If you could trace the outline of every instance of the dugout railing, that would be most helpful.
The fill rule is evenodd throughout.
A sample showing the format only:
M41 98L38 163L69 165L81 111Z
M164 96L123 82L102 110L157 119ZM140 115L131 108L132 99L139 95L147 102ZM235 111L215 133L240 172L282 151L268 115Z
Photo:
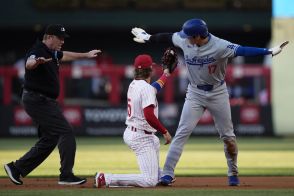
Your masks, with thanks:
M121 104L122 98L122 94L121 87L123 79L132 77L132 70L131 66L116 66L116 65L104 67L73 67L64 65L60 70L60 95L58 99L61 104L63 104L66 97L65 88L66 90L66 80L71 79L79 79L97 77L107 77L111 86L108 93L107 98L109 104L113 106ZM266 93L268 96L268 102L271 103L271 73L270 68L258 65L230 66L230 64L227 68L226 80L228 85L238 82L238 80L246 77L250 77L263 78L265 82L264 83ZM3 105L8 105L12 103L12 83L13 79L17 78L22 77L23 71L12 67L6 66L2 66L0 69L0 75L2 86L0 89L2 92L2 99L1 101ZM173 84L178 76L180 71L176 70L174 74L169 79L167 84L164 89L162 97L163 102L168 103L172 103L175 99L175 95L178 91ZM160 75L161 71L159 67L156 70L156 75Z
M122 135L125 126L126 108L125 104L127 87L132 78L133 69L131 65L118 65L95 67L73 67L65 65L60 68L60 95L58 99L62 106L64 115L73 127L76 134L89 136L98 135ZM226 81L231 97L232 118L235 129L236 135L264 135L269 136L274 135L273 131L270 99L271 91L271 73L270 68L259 65L245 65L243 66L228 66L227 69ZM8 67L0 67L0 94L2 94L0 109L0 136L33 136L37 135L37 129L31 119L26 113L21 105L19 95L17 100L14 99L19 92L15 89L15 80L23 77L24 70ZM171 78L170 77L163 91L158 94L158 100L160 103L159 118L171 132L173 134L177 128L185 95L185 91L179 89L179 78L185 78L184 71L178 68ZM94 104L88 104L92 102L90 97L86 97L86 101L82 102L80 98L73 102L67 101L73 99L67 92L70 86L77 87L72 93L76 93L86 87L78 87L77 82L97 77L108 79L108 89L103 99L102 105L96 98ZM205 111L197 126L193 131L192 135L215 135L216 131L214 127L213 118L209 112ZM154 79L158 78L162 72L159 66L154 66L156 69ZM266 95L266 101L262 102L257 98L261 91ZM243 87L244 94L240 93ZM18 82L18 89L20 85Z

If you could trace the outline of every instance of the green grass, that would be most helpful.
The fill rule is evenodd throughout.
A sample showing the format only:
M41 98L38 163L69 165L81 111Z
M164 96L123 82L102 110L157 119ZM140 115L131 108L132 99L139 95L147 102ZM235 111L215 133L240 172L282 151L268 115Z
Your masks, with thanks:
M240 173L243 176L263 175L268 176L273 176L294 175L294 138L238 138L239 152L239 159L238 161ZM121 137L112 138L106 137L100 137L84 138L77 138L77 150L75 166L74 170L78 175L91 176L97 171L101 171L115 173L137 173L139 172L135 155L123 142ZM176 168L176 176L225 176L227 168L223 150L223 144L217 137L203 138L191 137L186 145L181 158ZM36 142L36 138L17 139L5 138L0 139L0 161L1 165L16 159L23 155ZM46 177L59 175L59 157L58 150L57 149L36 169L28 176L42 176ZM160 165L163 166L168 148L168 146L161 145ZM4 170L0 170L0 177L6 176Z
M89 196L93 195L98 196L96 195L118 196L125 196L123 195L132 196L150 196L148 195L157 196L169 196L188 195L211 196L237 196L235 195L242 196L267 196L271 195L278 196L293 196L294 190L234 190L203 190L181 189L104 189L100 190L92 189L86 189L80 190L74 189L76 190L42 190L26 191L22 190L6 191L0 191L0 195L2 193L6 196L37 196L41 195L43 196L47 195L70 196Z
M239 169L242 176L294 176L294 138L238 138L239 154ZM77 151L74 172L79 175L86 176L92 176L97 171L101 171L115 173L137 173L139 172L135 156L123 142L122 137L113 138L94 137L90 138L77 138ZM226 190L190 189L183 188L179 189L168 188L146 189L135 188L115 189L104 189L100 190L92 189L69 189L63 190L0 190L0 195L11 195L15 196L22 195L34 196L41 195L81 196L96 195L125 195L129 196L134 195L158 195L162 196L166 195L171 196L175 195L228 196L233 196L237 195L242 196L267 196L269 195L282 196L294 195L294 189L260 190L230 189ZM203 138L192 137L185 146L184 152L177 166L176 171L176 176L225 176L227 168L223 150L223 144L217 137ZM0 164L2 165L20 157L36 142L36 138L22 139L0 138ZM55 151L35 170L27 177L34 177L39 176L44 177L59 176L59 155L56 148ZM168 146L161 145L161 158L160 165L163 166L168 148ZM0 172L0 177L7 177L3 169Z

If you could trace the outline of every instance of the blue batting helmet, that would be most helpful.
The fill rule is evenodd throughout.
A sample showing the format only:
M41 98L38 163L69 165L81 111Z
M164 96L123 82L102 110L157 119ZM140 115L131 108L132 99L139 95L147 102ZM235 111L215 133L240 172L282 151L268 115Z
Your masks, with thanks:
M207 37L209 33L208 32L208 28L206 24L203 20L199 19L192 19L188 20L183 24L182 29L179 33L182 38L186 38L194 36L196 36L200 35L202 37Z

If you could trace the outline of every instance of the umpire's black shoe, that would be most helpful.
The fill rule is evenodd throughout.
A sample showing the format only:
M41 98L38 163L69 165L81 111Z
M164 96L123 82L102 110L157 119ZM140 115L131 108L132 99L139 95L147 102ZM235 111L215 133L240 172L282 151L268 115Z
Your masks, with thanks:
M14 162L10 162L10 163L4 165L4 168L8 176L13 183L17 185L22 185L23 183L20 179L20 173L16 167L15 168Z
M74 175L74 174L70 174L65 176L61 175L60 176L58 184L61 185L78 185L83 184L87 182L87 179L85 178L80 178Z

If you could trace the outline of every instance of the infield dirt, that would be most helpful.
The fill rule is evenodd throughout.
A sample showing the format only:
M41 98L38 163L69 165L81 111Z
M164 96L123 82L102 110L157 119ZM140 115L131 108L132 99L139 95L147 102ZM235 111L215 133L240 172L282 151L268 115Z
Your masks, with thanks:
M237 187L233 187L227 186L227 177L178 177L175 183L171 186L167 187L159 186L155 187L155 189L160 188L175 188L208 189L294 189L294 176L289 177L240 177L241 184ZM58 178L23 178L24 185L15 185L7 178L0 178L0 190L25 189L33 190L44 189L62 189L89 188L93 188L93 178L87 178L87 183L80 185L71 186L59 185L57 184Z

